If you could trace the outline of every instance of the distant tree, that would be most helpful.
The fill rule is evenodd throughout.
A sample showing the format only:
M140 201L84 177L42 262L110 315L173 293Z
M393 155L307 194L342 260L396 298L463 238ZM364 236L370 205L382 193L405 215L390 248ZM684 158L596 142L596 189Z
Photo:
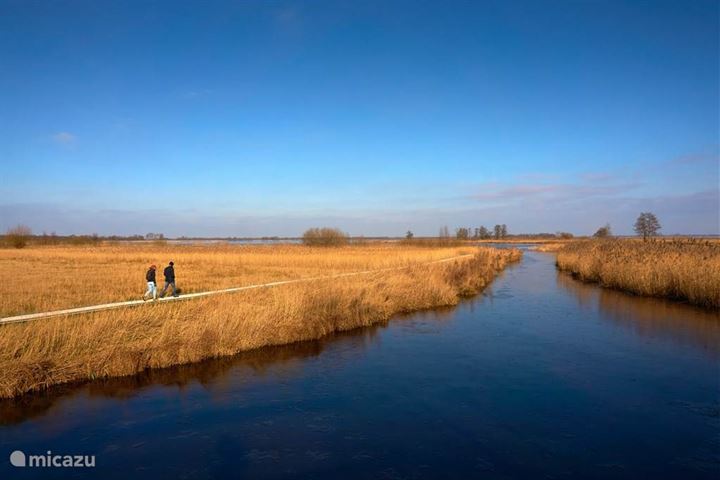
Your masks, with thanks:
M494 227L494 238L496 239L500 239L502 234L502 226L496 224Z
M408 230L405 235L405 239L409 240L413 239L414 235L412 231Z
M645 242L648 238L656 235L661 228L661 226L656 216L650 212L642 212L637 219L634 225L634 229L637 234L642 236Z
M24 225L18 225L14 227L7 230L6 235L6 239L10 245L18 249L23 248L26 246L29 239L32 234L32 232L30 228Z
M439 237L442 239L449 239L450 237L450 235L449 230L447 226L443 226L442 228L441 226L439 233Z
M303 232L302 243L309 246L335 246L346 245L349 241L349 236L344 232L336 228L311 228Z
M464 227L461 227L456 229L456 238L460 240L466 240L470 237L470 232L468 228Z
M501 227L501 238L505 239L506 238L508 233L507 232L507 226L504 224L502 224Z
M556 235L557 238L564 239L571 239L575 236L571 233L567 232L557 232Z
M49 235L44 231L41 236L37 238L37 243L43 245L51 245L59 243L59 241L57 235L54 231L50 234Z
M486 227L482 226L479 229L479 238L484 239L488 239L492 236L491 235L489 231Z
M611 227L609 223L608 223L604 226L599 228L593 235L593 237L598 238L606 238L612 236Z

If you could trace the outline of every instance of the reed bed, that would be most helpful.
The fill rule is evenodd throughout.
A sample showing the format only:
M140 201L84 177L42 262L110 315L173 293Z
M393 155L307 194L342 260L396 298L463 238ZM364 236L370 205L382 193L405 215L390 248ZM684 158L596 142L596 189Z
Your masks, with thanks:
M720 309L720 243L708 241L670 240L641 241L613 239L609 240L593 240L572 242L557 252L557 265L560 270L568 271L581 280L598 283L603 286L623 290L637 295L661 297L684 301L707 308Z
M30 247L22 250L0 248L0 316L8 316L89 305L139 299L146 287L145 273L150 264L158 265L157 283L162 287L162 270L169 261L174 260L178 287L185 293L356 271L407 266L455 256L474 251L469 247L428 248L378 244L337 248L314 248L297 245L250 246L219 244L207 245L149 244L122 243L115 245Z
M431 261L461 253L456 249L421 249L422 253L400 247L373 247L364 249L345 247L334 251L294 248L287 250L296 256L292 268L283 270L283 248L273 247L261 252L246 252L238 266L246 279L260 271L280 276L319 271L326 273L349 269L408 265L402 269L331 280L323 280L241 292L185 302L159 303L132 309L107 311L70 317L63 317L0 327L0 397L10 397L64 383L137 374L149 369L196 362L204 359L225 356L263 347L319 338L330 333L385 322L394 314L456 304L460 298L480 292L507 264L520 259L521 251L472 248L473 256L445 263L422 265L418 260ZM115 252L113 263L128 264L160 252L143 250L130 253ZM197 261L213 272L222 267L222 261L210 262L204 253L198 253ZM178 266L191 262L194 253L191 249L183 257L173 256ZM264 267L253 255L261 256L267 263ZM106 252L101 252L98 261L107 261ZM269 252L280 249L279 257ZM54 252L61 258L66 258L62 252ZM228 254L220 248L219 255Z
M549 253L553 253L557 252L563 248L571 242L567 241L565 242L557 242L545 243L534 246L529 249L536 251Z

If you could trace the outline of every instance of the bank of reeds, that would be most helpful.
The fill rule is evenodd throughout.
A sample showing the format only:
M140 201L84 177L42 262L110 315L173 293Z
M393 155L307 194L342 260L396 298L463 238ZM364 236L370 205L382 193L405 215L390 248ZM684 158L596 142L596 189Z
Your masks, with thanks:
M149 369L190 363L263 347L319 338L327 334L387 321L393 314L456 304L461 297L478 293L509 263L518 260L521 254L518 250L502 250L473 248L474 256L443 263L427 264L411 264L407 268L330 280L321 280L217 296L210 298L143 306L139 308L98 312L92 314L0 326L0 397L10 397L64 383L135 374ZM336 260L342 264L343 255L336 252ZM378 259L376 265L389 263ZM353 249L344 247L345 254ZM395 247L401 256L402 249Z
M668 241L658 240L646 242L628 239L609 239L572 242L557 252L557 265L560 270L568 271L581 280L598 283L605 287L615 288L639 295L661 297L684 301L708 308L720 309L720 243L705 241L672 240Z
M158 266L157 280L162 288L162 270L171 259L175 264L177 286L187 293L342 273L413 265L473 252L473 247L424 248L374 243L363 246L351 245L338 248L317 248L298 245L252 245L202 244L184 245L146 242L72 246L29 246L23 249L0 249L0 317L82 306L138 299L146 289L145 273L151 263Z
M542 243L535 246L531 247L531 250L549 253L553 253L557 252L563 248L571 242L569 240L564 242L560 242Z
M468 244L467 241L460 240L453 237L430 237L420 238L414 237L416 238L405 238L400 240L399 243L404 246L412 247L438 248L443 247L455 247Z

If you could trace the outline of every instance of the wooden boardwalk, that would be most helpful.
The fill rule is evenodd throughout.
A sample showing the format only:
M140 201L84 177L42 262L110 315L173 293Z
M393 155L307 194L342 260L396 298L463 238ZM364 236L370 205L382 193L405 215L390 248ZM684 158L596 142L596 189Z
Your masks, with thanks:
M176 297L166 297L155 300L134 300L51 311L0 318L0 325L29 322L30 321L54 317L65 316L136 306L166 302L181 301L208 296L262 288L268 288L283 285L313 281L317 280L330 279L399 270L410 268L415 265L353 272L330 275L280 281L216 290L186 294ZM425 265L443 263L474 256L471 253L420 264Z

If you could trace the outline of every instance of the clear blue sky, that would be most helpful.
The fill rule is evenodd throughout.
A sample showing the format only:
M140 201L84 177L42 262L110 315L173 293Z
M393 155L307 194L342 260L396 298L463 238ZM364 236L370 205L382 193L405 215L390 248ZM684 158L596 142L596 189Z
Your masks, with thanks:
M616 233L629 233L636 214L647 209L658 214L665 233L718 233L719 143L719 1L362 1L250 2L14 1L0 0L0 230L24 222L36 232L126 234L160 231L170 235L298 235L308 226L330 225L364 235L436 234L440 226L474 226L506 223L512 233L563 230L586 235L608 221Z

